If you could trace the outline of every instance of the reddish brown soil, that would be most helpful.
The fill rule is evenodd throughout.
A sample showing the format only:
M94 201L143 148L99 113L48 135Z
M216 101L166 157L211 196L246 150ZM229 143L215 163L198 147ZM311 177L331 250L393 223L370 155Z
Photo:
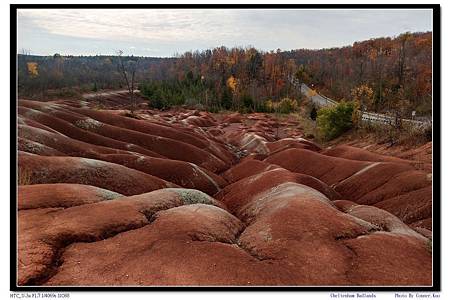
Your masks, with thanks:
M18 210L57 207L70 207L110 200L124 196L121 194L93 186L78 184L73 184L58 183L54 184L44 184L22 185L18 187Z
M31 184L56 183L73 183L91 185L106 189L126 195L132 195L139 194L167 187L176 187L178 186L157 177L116 164L92 159L84 158L60 156L50 157L26 153L19 151L19 157L18 161L20 172L29 173Z
M363 138L353 138L345 137L341 139L338 139L331 144L336 145L336 143L342 144L335 148L340 148L336 152L332 149L330 153L339 153L348 146L352 146L349 148L358 149L358 153L365 153L364 156L371 156L376 155L385 159L399 158L410 162L416 169L431 173L432 171L432 150L433 146L432 142L429 142L420 146L413 147L406 145L393 145L390 143L381 143L372 137L368 136ZM357 159L356 157L351 159Z
M303 137L300 124L293 118L280 119L268 114L216 114L179 108L164 112L142 108L130 117L124 94L107 93L82 100L61 100L44 102L20 100L18 110L18 154L19 180L17 207L18 211L18 285L108 286L217 285L336 286L431 285L432 191L431 160L418 159L418 154L432 148L426 145L403 155L369 151L347 144L325 149Z
M285 150L272 155L265 159L264 162L275 164L294 172L305 174L318 178L330 185L338 183L351 176L357 172L370 165L370 163L326 156L309 150L295 148Z

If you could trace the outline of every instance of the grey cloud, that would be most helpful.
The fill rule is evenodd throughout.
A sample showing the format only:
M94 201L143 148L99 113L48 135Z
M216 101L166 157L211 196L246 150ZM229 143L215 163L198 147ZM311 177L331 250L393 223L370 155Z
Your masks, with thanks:
M69 45L76 45L77 52L85 50L84 54L89 54L93 44L105 51L116 43L126 50L133 46L149 55L169 56L173 53L224 45L229 47L252 45L260 49L267 50L273 49L318 48L348 45L355 41L382 36L392 36L407 31L431 31L431 11L421 10L282 10L278 9L266 10L174 10L170 9L158 10L153 9L139 10L122 9L118 10L105 9L101 10L18 10L18 47L31 48L36 47L35 40L46 39L45 45L39 45L41 52L54 53L56 47L66 47L63 51L70 51ZM157 49L156 53L145 49Z

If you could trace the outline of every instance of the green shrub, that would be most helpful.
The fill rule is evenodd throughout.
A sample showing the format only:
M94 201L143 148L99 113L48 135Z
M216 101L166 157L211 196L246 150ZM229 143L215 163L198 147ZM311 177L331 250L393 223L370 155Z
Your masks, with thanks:
M271 100L268 100L264 102L264 107L266 111L266 112L270 113L274 113L277 106L276 107L276 103Z
M232 105L232 96L231 92L227 89L226 88L222 95L221 100L221 105L224 109L228 110L231 109Z
M337 105L333 107L328 107L320 109L317 116L317 124L320 132L326 140L330 140L335 138L351 128L353 125L352 121L352 117L354 109L354 102L342 102Z
M218 106L214 105L210 106L209 106L207 110L208 112L213 113L219 113L220 110Z
M241 94L240 100L241 104L242 104L245 111L252 111L253 109L253 99L250 95L244 94L242 96Z
M169 104L167 103L167 99L168 95L164 86L159 85L155 83L144 83L139 85L140 94L150 100L148 104L150 108L161 109L162 109L166 108Z
M267 100L264 104L265 110L267 112L276 112L284 114L287 114L296 111L298 108L297 100L288 98L283 98L281 101L277 102L271 100Z
M297 101L294 99L286 98L284 98L280 101L279 106L279 112L285 114L287 114L296 111L298 107Z

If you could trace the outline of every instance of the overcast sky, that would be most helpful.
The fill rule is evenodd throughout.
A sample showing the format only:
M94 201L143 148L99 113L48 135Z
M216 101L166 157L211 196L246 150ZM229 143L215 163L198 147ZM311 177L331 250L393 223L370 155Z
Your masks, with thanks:
M25 49L32 54L41 55L50 55L56 53L78 55L113 54L120 48L126 54L132 54L142 56L169 56L191 50L202 50L224 45L228 47L250 45L262 50L310 48L315 49L350 45L354 42L382 36L394 36L407 31L432 31L432 10L283 10L279 9L261 10L256 9L250 10L242 9L219 10L131 9L60 9L20 9L18 13L18 51Z

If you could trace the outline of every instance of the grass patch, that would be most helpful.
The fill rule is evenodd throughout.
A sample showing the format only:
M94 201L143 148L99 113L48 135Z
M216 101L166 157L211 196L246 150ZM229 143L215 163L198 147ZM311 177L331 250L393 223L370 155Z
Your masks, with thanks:
M427 246L427 250L431 253L432 253L432 239L430 239L427 241L427 245L425 246Z
M422 145L428 142L432 141L432 130L431 126L418 127L407 123L403 124L399 127L392 126L373 123L366 123L361 125L356 131L357 135L362 136L373 135L376 142L382 144L386 143L392 146L397 145L413 147L415 146Z
M213 205L213 201L214 199L208 195L200 191L192 189L178 188L167 188L164 190L171 191L172 191L178 194L182 200L184 204L185 205L196 204L201 203L199 204L204 204Z
M354 104L351 102L340 102L339 104L333 107L326 107L322 108L318 111L317 118L317 123L321 136L326 140L330 140L335 138L339 136L353 127L353 120Z
M32 176L31 172L27 169L21 168L19 168L18 173L18 185L28 185L32 184Z

